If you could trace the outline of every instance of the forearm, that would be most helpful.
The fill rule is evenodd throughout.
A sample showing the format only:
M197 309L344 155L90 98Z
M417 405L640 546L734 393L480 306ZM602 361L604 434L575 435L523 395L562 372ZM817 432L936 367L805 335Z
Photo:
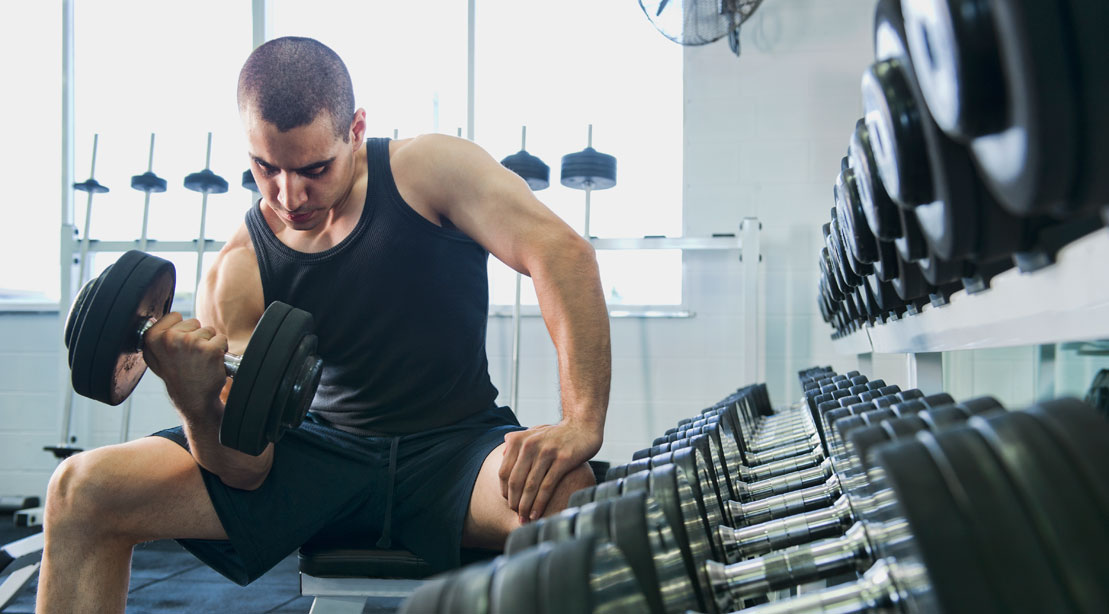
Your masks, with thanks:
M220 477L223 482L229 486L251 491L261 485L267 475L272 464L273 448L272 443L257 457L246 454L222 445L219 440L220 425L223 413L223 403L218 401L210 406L202 409L194 408L184 411L179 405L178 409L183 419L184 431L189 444L191 453L198 464L208 471Z
M543 317L556 348L558 359L563 421L591 429L598 434L602 434L608 405L611 379L611 357L609 320L595 255L591 246L582 239L566 250L565 245L538 270L532 273Z

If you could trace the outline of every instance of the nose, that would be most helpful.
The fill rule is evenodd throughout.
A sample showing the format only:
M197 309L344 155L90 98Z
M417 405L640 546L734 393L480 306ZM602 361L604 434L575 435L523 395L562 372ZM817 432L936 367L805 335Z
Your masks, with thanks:
M300 181L295 173L282 172L278 180L279 193L278 194L278 200L283 207L290 212L294 212L302 206L308 199L304 183Z

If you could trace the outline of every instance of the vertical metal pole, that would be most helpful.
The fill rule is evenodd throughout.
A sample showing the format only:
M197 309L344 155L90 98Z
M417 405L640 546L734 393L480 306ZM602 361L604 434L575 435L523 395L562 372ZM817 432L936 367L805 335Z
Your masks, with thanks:
M1056 344L1045 344L1036 348L1036 366L1034 388L1035 401L1055 398L1055 392Z
M909 388L917 388L926 394L934 394L943 391L942 352L921 352L907 354L906 363L906 381Z
M468 38L467 85L467 139L474 142L475 136L475 62L476 40L475 34L476 30L476 0L468 0L468 11L467 16Z
M515 298L513 310L513 332L511 365L512 371L510 381L510 401L512 410L518 414L519 408L518 404L519 392L519 354L521 331L521 297L522 275L516 271L515 280ZM521 136L521 151L526 150L526 126L523 126Z
M143 216L139 247L140 251L146 251L148 242L148 225L149 209L151 194L150 190L145 190ZM151 132L148 162L148 173L152 172L152 165L154 150L155 138L155 134Z
M91 208L94 195L94 191L90 189L87 193L85 219L84 219L80 253L80 266L78 272L78 279L77 286L80 287L91 272L88 255L90 240ZM89 178L94 180L98 143L98 134L94 134Z
M252 0L252 48L256 48L271 38L272 38L272 0Z
M61 217L59 318L65 318L73 295L74 240L75 235L74 216L74 196L73 192L74 174L74 13L73 0L62 0L62 91L61 112ZM68 375L66 352L59 351L59 375L62 406L59 445L68 443L71 425L73 394Z
M875 378L873 366L873 353L868 352L858 354L857 359L857 368L861 374L865 375L871 379Z
M741 247L740 256L743 266L743 341L744 360L743 384L750 384L758 381L762 358L762 354L759 341L760 315L759 302L759 265L761 258L760 233L760 223L757 218L748 217L742 220L740 226Z
M201 235L196 240L196 279L193 285L193 314L196 315L196 294L201 290L201 274L204 268L204 249L206 242L204 238L204 225L207 220L207 189L201 195ZM207 154L204 155L204 170L207 171L212 164L212 134L210 131L208 138Z

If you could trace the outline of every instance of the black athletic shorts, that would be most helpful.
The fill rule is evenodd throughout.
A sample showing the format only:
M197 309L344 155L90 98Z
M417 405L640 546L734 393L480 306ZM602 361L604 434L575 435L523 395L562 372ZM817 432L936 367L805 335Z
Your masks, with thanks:
M427 561L436 572L458 566L463 526L473 486L484 459L511 431L524 430L507 407L493 407L451 425L399 437L360 437L328 425L311 412L299 428L288 431L275 447L273 467L261 487L250 492L226 486L217 476L201 468L204 483L229 540L178 540L181 545L215 570L240 585L249 584L305 543L346 547L387 547L407 549ZM188 448L181 427L154 433Z

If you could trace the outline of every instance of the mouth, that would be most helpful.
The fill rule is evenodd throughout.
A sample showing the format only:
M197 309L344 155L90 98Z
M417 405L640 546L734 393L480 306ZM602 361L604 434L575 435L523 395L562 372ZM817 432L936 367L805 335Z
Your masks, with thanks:
M298 223L306 221L316 212L312 211L308 211L306 212L298 213L294 213L284 212L282 215L289 221L293 223Z

